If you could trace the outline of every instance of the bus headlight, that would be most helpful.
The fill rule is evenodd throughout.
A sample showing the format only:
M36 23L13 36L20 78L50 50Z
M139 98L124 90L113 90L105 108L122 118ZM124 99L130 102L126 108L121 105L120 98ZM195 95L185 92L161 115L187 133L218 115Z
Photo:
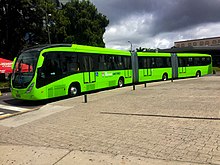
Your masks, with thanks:
M34 85L34 81L29 87L26 92L26 93L30 93Z

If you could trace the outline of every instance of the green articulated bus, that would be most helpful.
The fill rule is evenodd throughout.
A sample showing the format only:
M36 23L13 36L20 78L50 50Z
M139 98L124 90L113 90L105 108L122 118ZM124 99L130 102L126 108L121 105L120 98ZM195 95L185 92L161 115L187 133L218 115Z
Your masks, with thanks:
M211 56L202 54L164 53L142 52L132 52L95 47L70 44L53 44L55 45L40 46L36 48L32 48L22 52L19 56L14 59L13 68L13 72L11 80L12 94L14 98L25 100L40 100L63 96L74 96L78 95L82 92L84 92L111 87L121 87L126 84L139 83L150 81L172 79L196 76L201 76L212 73L212 69Z

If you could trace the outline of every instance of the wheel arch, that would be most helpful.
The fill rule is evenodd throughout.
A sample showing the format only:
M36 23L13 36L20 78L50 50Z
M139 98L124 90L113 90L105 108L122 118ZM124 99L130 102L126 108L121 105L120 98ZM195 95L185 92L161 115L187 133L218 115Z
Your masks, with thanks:
M196 77L201 77L202 75L202 74L201 70L197 70L196 73Z
M123 82L123 87L125 84L125 78L122 76L121 75L118 79L118 83L117 86L120 87L119 85L119 81L122 80Z
M67 90L68 88L67 93L68 96L69 94L69 88L72 86L78 87L77 88L79 92L77 93L80 94L81 92L81 86L79 82L75 81L76 82L72 82L68 85Z
M167 71L166 73L165 71L162 75L162 80L165 81L168 80L169 79ZM164 76L166 76L166 80L164 78Z

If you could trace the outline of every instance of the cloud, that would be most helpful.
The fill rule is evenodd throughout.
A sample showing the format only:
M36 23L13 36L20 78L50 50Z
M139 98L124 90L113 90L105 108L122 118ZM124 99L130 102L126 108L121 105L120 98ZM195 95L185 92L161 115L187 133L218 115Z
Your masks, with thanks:
M173 1L168 0L169 4L166 4L166 8L164 7L155 13L155 19L153 24L152 33L155 34L163 32L169 32L186 29L187 28L191 28L200 25L200 24L209 23L219 22L220 20L219 16L220 12L219 9L220 5L220 1L219 0L215 0L209 1L207 4L207 0L180 0L175 2Z
M99 11L108 17L110 21L110 23L106 30L104 37L105 42L107 47L126 49L129 49L129 45L128 40L132 41L134 47L156 47L165 48L173 46L173 42L179 40L200 38L216 36L220 36L218 30L220 22L220 9L219 11L220 4L220 0L177 0L179 1L171 0L138 0L134 1L122 0L112 0L108 1L98 0L90 0L95 4Z

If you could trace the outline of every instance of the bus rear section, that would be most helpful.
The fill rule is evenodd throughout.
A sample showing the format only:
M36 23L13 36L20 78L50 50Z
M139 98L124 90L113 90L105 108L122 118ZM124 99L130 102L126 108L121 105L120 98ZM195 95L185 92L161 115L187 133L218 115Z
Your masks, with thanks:
M178 76L179 78L190 77L198 77L203 76L208 74L212 74L212 60L211 55L202 54L192 53L177 53L178 61Z
M140 83L143 82L159 80L167 80L172 78L172 74L171 57L170 53L163 53L145 52L137 52L138 64L138 79Z

